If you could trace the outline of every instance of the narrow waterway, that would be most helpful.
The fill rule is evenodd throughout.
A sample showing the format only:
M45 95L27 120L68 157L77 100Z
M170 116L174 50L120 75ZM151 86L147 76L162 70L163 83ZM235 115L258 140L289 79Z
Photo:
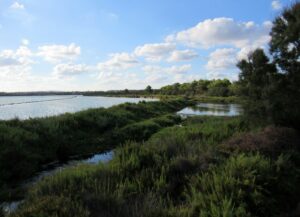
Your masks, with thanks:
M38 173L33 177L21 183L18 187L25 188L32 186L45 177L49 176L62 171L67 168L70 168L76 166L80 164L91 164L106 163L110 161L113 157L114 153L113 151L103 153L99 154L95 154L83 157L84 156L79 156L73 157L70 161L63 163L58 162L54 162L50 164L44 166L44 169ZM10 213L14 212L22 202L22 200L17 200L19 201L14 201L2 203L0 206L2 206L5 213L9 214Z

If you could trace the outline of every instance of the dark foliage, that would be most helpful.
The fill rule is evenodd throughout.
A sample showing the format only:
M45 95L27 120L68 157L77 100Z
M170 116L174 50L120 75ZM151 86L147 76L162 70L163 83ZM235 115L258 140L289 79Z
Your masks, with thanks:
M295 130L290 128L280 127L274 127L265 127L262 131L258 132L254 132L246 133L236 136L232 138L223 145L225 150L234 151L239 151L247 153L250 152L260 152L271 157L277 158L280 154L300 151L300 136L299 132Z
M281 16L275 19L271 33L270 52L272 56L272 61L265 55L263 50L258 49L251 54L247 60L242 60L237 64L241 71L239 84L240 88L239 93L247 99L246 109L247 115L251 118L262 119L267 119L271 122L280 125L288 126L296 128L300 128L300 76L300 65L299 61L300 57L300 3L296 3L289 8L285 9Z

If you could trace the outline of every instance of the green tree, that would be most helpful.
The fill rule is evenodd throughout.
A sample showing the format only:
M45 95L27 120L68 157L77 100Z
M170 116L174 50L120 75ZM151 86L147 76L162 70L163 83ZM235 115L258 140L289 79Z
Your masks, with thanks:
M247 96L252 100L256 101L257 100L261 100L266 98L266 90L270 84L272 77L276 72L276 68L274 64L270 62L269 58L266 55L262 49L258 49L251 54L250 54L247 60L240 61L237 65L241 71L239 77L240 83L244 86L244 90L243 94Z
M251 54L250 54L247 60L241 60L237 65L240 70L239 80L240 90L242 95L248 99L247 104L245 107L245 111L247 115L257 117L259 118L268 116L269 111L268 111L270 100L270 89L273 78L276 72L276 68L274 64L270 62L269 58L266 55L262 49L258 49Z
M276 123L293 126L299 128L300 118L300 46L300 4L299 2L284 10L281 16L277 17L273 23L273 26L271 34L270 51L273 57L274 61L281 73L277 75L276 90L278 91L274 93L273 112L273 116Z
M217 79L217 80L210 81L212 82L208 85L208 91L209 95L213 96L217 96L226 97L229 95L229 87L231 84L231 83L228 79L220 80L222 79Z
M176 83L172 86L174 87L173 90L173 95L177 95L180 94L180 89L181 85L178 83Z
M239 82L241 95L249 99L246 107L249 114L260 117L268 117L276 124L285 125L299 128L300 118L300 31L300 3L296 3L289 8L285 9L282 14L276 18L271 32L270 53L272 56L272 63L262 49L259 49L253 52L248 59L240 61L238 64L240 71Z
M197 93L197 89L198 83L197 81L193 81L190 86L191 86L191 90L193 96L194 95Z
M151 92L152 94L153 90L151 86L149 85L148 85L145 90L146 92L150 94Z
M300 3L298 3L289 8L288 8L283 12L281 16L277 17L273 23L273 27L271 33L270 51L274 59L274 61L281 69L284 72L291 77L299 78L300 70L300 60L299 62L300 54Z

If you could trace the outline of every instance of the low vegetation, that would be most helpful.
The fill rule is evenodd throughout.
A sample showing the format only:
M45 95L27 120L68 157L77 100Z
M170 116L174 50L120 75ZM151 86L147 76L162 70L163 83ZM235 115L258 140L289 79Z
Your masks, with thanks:
M174 100L172 101L148 102L141 102L137 104L132 104L128 103L107 109L92 109L72 114L66 114L55 117L34 119L23 121L17 119L9 121L0 121L0 128L0 198L7 200L18 195L18 192L12 192L10 189L23 180L31 176L40 169L42 165L54 161L65 161L71 156L105 151L113 149L126 140L135 140L139 141L147 138L155 132L164 127L176 124L181 120L178 117L166 114L175 112L192 103L184 100Z
M278 216L283 213L293 213L298 202L300 178L299 167L299 135L291 129L271 127L261 129L253 128L253 132L247 133L250 129L248 123L239 118L222 118L208 117L204 118L189 118L180 126L170 127L162 130L155 134L146 142L128 142L124 146L117 148L114 159L110 163L94 166L84 165L61 172L44 180L36 185L29 193L25 202L12 217L53 216L79 217L88 216L108 216L112 217L131 216L141 217L146 216L184 216L238 216ZM270 141L268 146L278 147L276 154L267 150L264 145L266 140ZM251 136L259 138L255 149L249 141ZM290 138L287 146L283 138Z

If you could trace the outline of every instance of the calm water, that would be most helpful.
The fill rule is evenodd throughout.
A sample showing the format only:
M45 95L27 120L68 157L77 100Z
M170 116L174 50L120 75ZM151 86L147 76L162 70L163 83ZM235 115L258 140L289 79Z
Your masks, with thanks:
M143 100L148 101L152 101L155 99L135 98L119 98L111 97L77 96L72 96L22 96L4 97L0 97L0 120L7 120L15 118L24 119L39 117L53 116L69 112L71 113L91 108L97 108L102 107L106 108L123 103L128 102L136 103Z
M184 117L191 116L235 116L242 114L242 109L240 105L234 104L223 104L205 103L199 103L199 104L193 107L189 107L182 110L178 112L178 114Z

